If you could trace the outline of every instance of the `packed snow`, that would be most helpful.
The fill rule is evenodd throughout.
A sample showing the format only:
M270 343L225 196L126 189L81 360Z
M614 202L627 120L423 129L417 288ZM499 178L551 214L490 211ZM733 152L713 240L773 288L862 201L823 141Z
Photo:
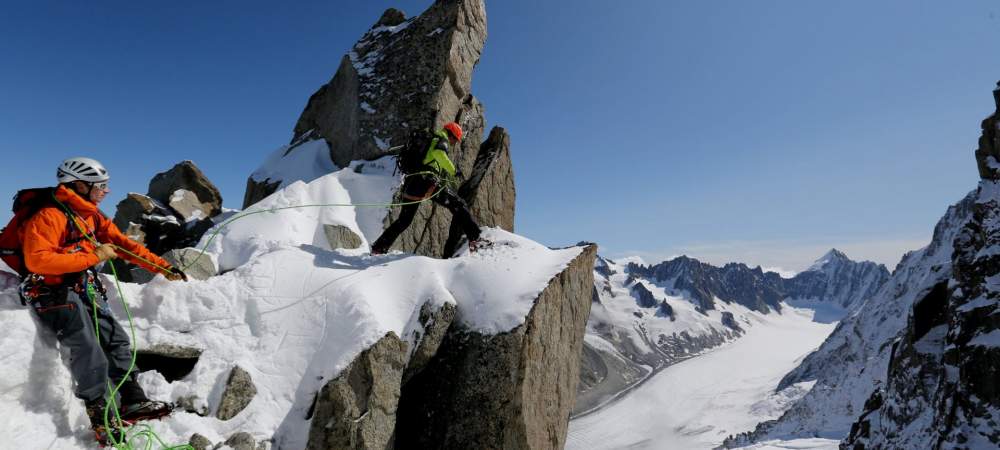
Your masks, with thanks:
M282 188L293 182L298 181L310 182L320 177L328 174L338 169L330 158L328 144L322 139L316 139L293 145L282 146L271 153L258 169L251 174L251 178L258 182L282 180L282 183L277 187Z
M110 288L112 309L127 328L128 324L121 300L126 299L134 319L137 348L166 343L203 350L192 373L171 383L154 370L140 374L140 382L152 398L171 402L184 398L205 416L180 410L151 426L167 443L186 443L194 432L220 443L238 430L286 449L303 449L310 423L304 418L316 392L366 348L390 332L413 344L422 327L418 319L422 305L457 304L460 325L487 333L504 332L522 324L540 291L582 251L577 247L555 250L499 229L484 229L484 235L498 244L471 254L465 249L454 258L442 260L396 252L378 256L367 255L367 244L353 250L330 250L322 225L339 224L357 232L368 243L378 234L388 207L364 208L334 207L293 208L259 213L218 226L219 235L209 247L209 257L220 262L225 274L203 281L169 282L160 275L146 285L121 284L121 292ZM14 275L2 272L0 282L0 398L0 409L7 418L0 426L5 442L21 448L69 449L90 446L93 440L81 401L73 396L71 378L55 348L54 337L37 331L30 311L19 303ZM387 203L399 179L377 162L363 162L327 175L313 177L301 167L285 167L302 177L255 205L249 212L302 204L353 203ZM248 407L230 421L213 418L227 377L234 365L249 372L259 391ZM292 160L313 161L319 147L306 144Z
M728 435L753 429L758 422L776 418L793 399L787 397L791 392L775 394L774 390L782 376L825 339L836 324L814 322L812 310L783 305L782 313L762 314L751 311L742 314L749 321L745 336L704 354L668 367L619 400L593 413L571 421L567 449L659 448L709 449L719 445ZM809 386L800 384L797 395L803 395ZM814 442L815 446L798 448L830 448Z

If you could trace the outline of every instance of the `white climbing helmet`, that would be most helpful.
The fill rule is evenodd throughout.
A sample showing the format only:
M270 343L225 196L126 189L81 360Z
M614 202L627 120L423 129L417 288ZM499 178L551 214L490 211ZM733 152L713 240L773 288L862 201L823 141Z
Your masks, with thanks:
M57 171L57 178L59 183L66 183L79 180L90 183L104 182L109 180L109 176L105 167L99 162L93 159L85 157L73 157L62 162Z

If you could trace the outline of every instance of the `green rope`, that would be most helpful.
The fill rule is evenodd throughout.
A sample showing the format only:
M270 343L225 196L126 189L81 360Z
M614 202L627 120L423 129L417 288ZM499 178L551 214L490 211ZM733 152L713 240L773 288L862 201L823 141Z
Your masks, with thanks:
M122 421L115 400L118 392L135 368L137 352L134 321L121 286L114 264L110 264L114 280L124 309L128 318L132 345L131 359L129 369L116 386L108 379L109 390L103 417L105 429L114 448L118 450L138 450L136 439L144 439L143 450L151 450L155 440L163 450L195 450L189 443L170 447L159 437L148 424L128 426ZM208 247L226 226L240 219L261 213L309 207L385 207L404 206L422 203L430 200L437 196L444 189L438 188L432 195L420 200L393 203L327 204L317 204L282 207L248 212L236 215L220 224L203 247L197 257L180 270L185 270L200 259L206 252ZM75 214L64 204L56 198L53 191L53 198L57 204L65 210L69 219L84 237L97 246L103 245L91 233L87 231L77 222ZM94 312L94 328L99 344L100 340L99 322L97 312L97 295L88 279L85 290ZM121 251L164 272L170 270L114 244L116 251ZM419 172L412 174L404 175L404 178L416 175L431 175L439 185L443 181L446 186L454 185L454 179L443 180L434 172ZM120 442L116 434L110 434L112 421L126 434ZM108 417L113 409L114 417Z

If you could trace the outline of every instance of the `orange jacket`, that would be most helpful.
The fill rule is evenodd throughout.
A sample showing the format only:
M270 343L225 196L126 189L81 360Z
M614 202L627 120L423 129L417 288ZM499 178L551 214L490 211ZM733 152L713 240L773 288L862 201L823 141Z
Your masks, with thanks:
M99 259L94 252L96 245L81 234L79 229L68 221L67 215L60 205L43 207L23 225L20 231L25 265L30 272L44 276L45 283L51 285L61 284L64 275L79 273L99 263ZM157 268L146 262L121 252L117 255L154 273L163 273L171 268L170 264L141 245L125 236L95 205L64 186L59 186L55 192L56 199L72 211L79 226L102 244L107 243L119 246L161 267Z

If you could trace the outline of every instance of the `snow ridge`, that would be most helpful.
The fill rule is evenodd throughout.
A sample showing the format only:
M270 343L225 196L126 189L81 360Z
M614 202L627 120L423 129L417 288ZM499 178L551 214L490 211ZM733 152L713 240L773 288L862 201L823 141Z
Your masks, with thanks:
M396 252L376 257L367 255L367 244L357 249L333 249L322 232L323 225L340 224L358 233L367 243L378 233L387 208L324 207L286 209L260 213L214 229L219 235L208 249L210 258L219 261L224 273L204 281L170 282L159 275L146 285L123 283L121 292L110 289L111 305L118 319L126 318L120 300L127 297L134 320L138 349L165 344L201 350L201 355L191 374L169 383L158 371L141 372L139 381L153 399L184 403L191 412L177 411L170 418L151 424L166 442L185 443L195 431L213 442L222 442L236 431L249 432L256 440L272 440L287 449L304 449L310 424L306 417L316 392L354 360L357 355L390 332L414 348L423 331L419 313L428 304L433 310L449 303L458 306L457 325L484 334L504 333L522 324L541 291L583 251L581 247L553 250L523 237L497 229L486 228L483 235L498 244L471 255L466 249L455 258L442 260ZM39 436L48 436L49 448L78 448L93 440L81 403L72 396L72 382L48 336L37 333L29 311L20 306L12 274L0 273L0 359L5 360L0 378L0 409L15 420L1 432L9 442L33 442ZM385 165L377 162L359 162L308 182L296 181L254 205L253 211L303 204L388 202L398 180ZM243 412L225 422L204 414L214 414L228 373L236 365L251 375L258 392Z

